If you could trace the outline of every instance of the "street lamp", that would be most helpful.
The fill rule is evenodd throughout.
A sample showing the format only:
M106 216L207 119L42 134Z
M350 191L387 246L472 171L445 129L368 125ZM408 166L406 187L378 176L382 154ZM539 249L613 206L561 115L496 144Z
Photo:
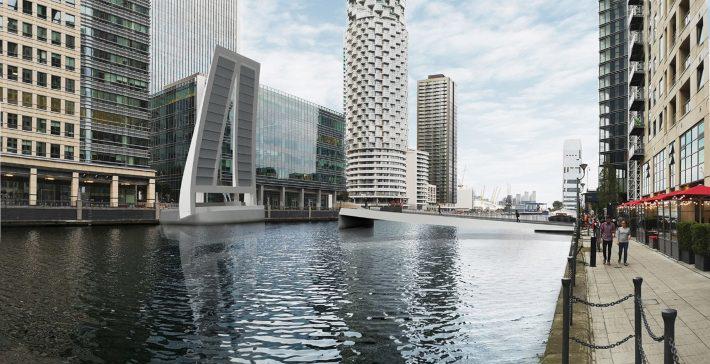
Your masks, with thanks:
M581 180L585 178L586 173L586 169L588 165L585 163L583 163L579 166L582 172L582 175L576 179L576 183L577 187L576 189L577 193L576 197L577 199L577 210L576 233L576 240L578 240L580 236L580 222L581 218L580 197L580 186Z

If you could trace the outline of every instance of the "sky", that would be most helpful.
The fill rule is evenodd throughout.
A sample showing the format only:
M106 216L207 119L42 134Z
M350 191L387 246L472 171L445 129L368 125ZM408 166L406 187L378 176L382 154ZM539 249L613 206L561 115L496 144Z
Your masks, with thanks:
M456 81L458 112L458 183L473 187L478 195L484 190L488 199L497 187L500 198L509 191L513 194L537 190L538 201L550 203L562 199L562 148L565 138L581 139L583 144L583 161L591 165L586 187L596 188L598 169L598 4L592 1L563 0L406 0L409 36L409 147L416 148L416 82L432 74L444 74ZM346 0L240 0L239 52L261 63L261 83L337 110L343 110L343 40L347 23Z

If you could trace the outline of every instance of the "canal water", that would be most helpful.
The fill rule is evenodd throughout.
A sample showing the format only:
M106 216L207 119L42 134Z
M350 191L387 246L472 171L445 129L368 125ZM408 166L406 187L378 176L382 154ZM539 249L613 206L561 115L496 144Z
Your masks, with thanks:
M474 231L456 228L377 222L374 229L337 230L337 223L321 223L248 225L195 228L142 226L2 229L0 248L0 361L141 363L146 362L364 362L395 363L399 362L536 363L544 350L565 265L569 237L533 234L530 225L522 224L503 231L492 221L490 229Z

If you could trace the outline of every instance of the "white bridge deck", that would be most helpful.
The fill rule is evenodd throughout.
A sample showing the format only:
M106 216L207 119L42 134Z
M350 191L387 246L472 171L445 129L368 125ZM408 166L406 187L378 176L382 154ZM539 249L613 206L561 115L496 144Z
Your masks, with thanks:
M340 210L339 225L341 229L357 227L372 227L376 220L406 223L410 224L450 226L455 227L475 228L480 227L481 229L490 228L492 224L499 228L509 228L517 230L522 228L552 232L572 232L573 228L573 223L568 223L550 222L525 220L521 219L519 223L511 220L471 216L442 215L434 214L388 212L361 208L355 209L344 208Z

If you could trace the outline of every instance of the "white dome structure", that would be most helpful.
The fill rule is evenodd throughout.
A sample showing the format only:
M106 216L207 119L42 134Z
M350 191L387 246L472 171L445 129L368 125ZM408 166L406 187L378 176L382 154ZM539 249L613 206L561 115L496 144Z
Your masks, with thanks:
M348 0L348 27L345 38L344 63L344 105L346 117L347 161L346 177L349 196L356 202L370 201L383 203L394 200L404 200L406 195L407 105L408 75L407 44L408 36L405 24L404 0Z

